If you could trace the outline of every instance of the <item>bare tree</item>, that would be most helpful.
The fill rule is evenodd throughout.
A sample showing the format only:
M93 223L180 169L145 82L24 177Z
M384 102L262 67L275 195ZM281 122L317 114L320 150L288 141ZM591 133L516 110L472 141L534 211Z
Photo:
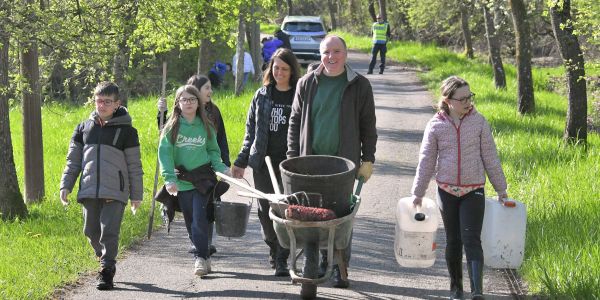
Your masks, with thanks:
M458 4L460 12L461 22L461 28L463 33L464 43L464 49L465 55L469 58L474 58L472 43L471 33L469 27L469 9L466 4L464 0L458 0Z
M17 217L22 218L27 216L28 212L19 188L14 161L10 127L8 97L5 90L0 90L0 218L8 221ZM9 82L9 32L5 26L7 23L4 17L0 17L0 86L7 87ZM7 13L6 18L10 13L9 6L5 1L0 0L0 10Z
M35 29L31 25L28 36L25 36L20 45L21 74L27 83L27 87L23 92L23 129L25 166L24 170L25 180L25 198L28 203L39 202L45 196L44 177L43 150L42 133L41 110L41 99L40 76L38 54L38 48L33 35ZM35 24L35 17L32 11L25 17L29 20L29 24ZM29 5L34 5L34 0L24 0L24 4Z
M563 138L568 142L577 143L586 143L587 139L587 101L584 56L577 38L574 34L573 21L571 14L571 9L570 0L555 1L550 8L552 26L565 67L568 87L568 105L566 125Z
M483 1L482 5L485 24L486 36L488 45L489 59L493 70L495 87L498 89L502 89L506 87L506 81L501 54L500 46L495 27L493 13L497 8L495 0Z
M527 12L523 0L509 0L512 15L515 34L516 46L516 52L518 91L518 110L520 114L524 114L533 113L535 110L535 106L533 84L531 65L531 52L530 31L529 24L527 20Z
M372 22L376 22L376 14L375 9L374 0L370 0L368 6L368 10L370 17L371 15ZM352 5L352 2L351 3Z

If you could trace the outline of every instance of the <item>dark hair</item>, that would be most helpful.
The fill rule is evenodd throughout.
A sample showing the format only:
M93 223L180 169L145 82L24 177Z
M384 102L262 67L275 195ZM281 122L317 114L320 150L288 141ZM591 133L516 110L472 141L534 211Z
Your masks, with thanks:
M290 66L291 73L289 82L291 87L295 88L297 82L301 74L299 65L296 57L290 49L284 48L280 48L275 51L270 60L263 76L263 85L275 84L275 79L273 75L273 70L272 70L275 58L278 58Z
M198 89L199 92L204 85L209 81L210 81L209 78L203 75L193 75L187 80L186 84L188 85L192 85Z
M119 88L115 83L108 81L102 81L104 82L100 82L95 88L94 91L94 95L110 96L113 95L115 96L115 100L119 100Z
M449 114L449 109L446 99L451 99L454 94L456 90L464 86L470 85L463 79L457 76L450 76L443 81L440 88L441 97L436 107L438 110L443 111Z
M193 85L188 84L180 87L176 92L175 101L172 112L162 132L163 136L170 132L170 143L175 144L180 126L180 122L181 110L178 105L181 96L183 92L187 92L194 95L198 100L198 107L196 111L196 115L200 117L201 121L202 121L207 132L207 137L212 138L211 127L214 129L212 122L208 118L205 112L205 106L200 100L200 93L198 89Z

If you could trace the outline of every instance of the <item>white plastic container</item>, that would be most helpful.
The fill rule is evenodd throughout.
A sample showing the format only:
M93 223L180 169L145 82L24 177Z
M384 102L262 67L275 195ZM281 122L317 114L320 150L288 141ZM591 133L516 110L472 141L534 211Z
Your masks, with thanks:
M412 268L427 268L434 264L436 257L436 234L438 226L438 211L436 203L432 199L424 198L420 207L415 208L410 197L405 197L398 201L396 212L396 222L395 243L394 250L396 259L400 266ZM423 218L423 220L416 220Z
M481 237L485 265L492 268L505 268L516 269L520 267L522 263L524 255L526 227L526 206L521 202L511 199L507 199L504 205L495 199L486 198L486 202L484 218Z

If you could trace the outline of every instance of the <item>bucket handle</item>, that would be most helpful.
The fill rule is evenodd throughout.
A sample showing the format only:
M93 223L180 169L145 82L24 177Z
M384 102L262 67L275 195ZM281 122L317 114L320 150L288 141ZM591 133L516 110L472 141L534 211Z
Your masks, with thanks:
M221 182L222 181L218 180L213 189L212 197L213 203L216 203L216 199L214 191ZM253 205L253 202L254 198L251 198L251 200L248 205L249 205L249 209L251 209ZM249 187L250 185L250 184L245 178L241 178L248 184Z

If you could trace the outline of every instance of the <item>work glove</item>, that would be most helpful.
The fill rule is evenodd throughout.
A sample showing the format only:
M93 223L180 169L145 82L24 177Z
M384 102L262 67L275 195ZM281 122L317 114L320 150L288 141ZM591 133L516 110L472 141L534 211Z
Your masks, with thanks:
M160 112L162 113L168 110L168 107L166 99L164 97L160 97L157 102L157 107L159 111Z
M357 177L359 178L362 176L364 179L365 184L369 179L371 176L373 172L373 163L369 161L366 161L362 162L358 171Z

